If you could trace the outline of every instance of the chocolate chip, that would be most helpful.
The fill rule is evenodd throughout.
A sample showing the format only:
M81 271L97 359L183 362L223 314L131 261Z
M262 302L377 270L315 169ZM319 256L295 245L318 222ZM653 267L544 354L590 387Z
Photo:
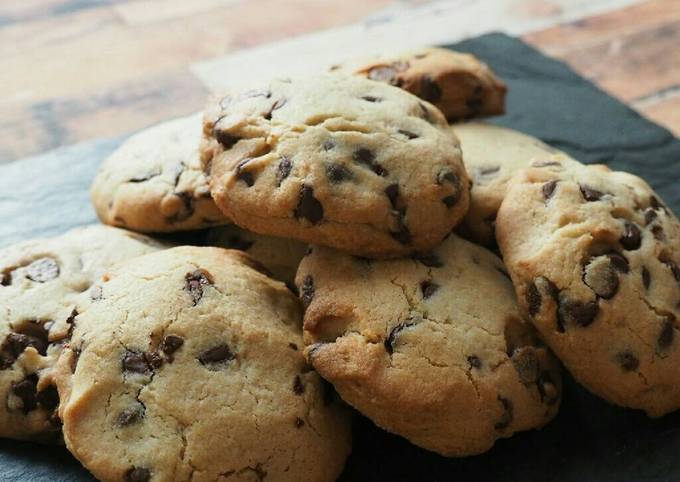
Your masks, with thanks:
M303 427L305 423L304 422L301 418L297 417L296 416L295 423L295 427L298 428L298 429Z
M459 178L455 173L449 170L441 170L437 175L437 184L441 185L445 182L447 182L458 188L460 183Z
M237 164L236 169L237 173L236 175L237 179L243 181L248 187L252 187L254 184L254 178L252 173L244 170L245 166L253 159L251 158L247 158Z
M122 368L124 372L133 373L146 374L150 373L152 369L146 358L146 354L140 351L126 350L122 358Z
M394 350L394 344L398 335L400 334L400 332L407 328L414 326L414 323L410 322L401 323L392 328L390 332L384 342L384 346L386 351L389 355L392 355Z
M18 382L13 382L11 387L12 393L22 401L22 410L24 415L37 408L37 398L36 400L38 378L36 374L32 374L25 378L25 379Z
M498 396L498 399L501 404L503 408L503 413L501 417L497 423L493 426L497 431L501 431L505 429L509 426L513 419L513 406L511 401L501 396Z
M289 175L292 169L292 163L290 159L285 156L281 156L278 166L277 170L276 177L277 186L280 186L283 180L285 180Z
M526 384L526 385L534 383L538 380L540 366L538 357L534 348L530 346L524 346L514 350L511 356L511 360L515 369L517 372L522 383Z
M57 408L59 404L59 397L57 389L55 385L49 385L48 387L41 391L37 393L36 398L38 405L47 410L53 410Z
M435 283L430 280L425 280L420 283L420 285L423 297L423 299L427 299L434 295L440 287L439 285Z
M166 335L162 341L160 345L160 350L167 355L171 355L175 353L184 343L184 339L182 337L174 335Z
M314 281L312 275L307 275L303 280L301 291L301 300L303 305L305 309L309 307L314 297L315 293Z
M673 341L674 337L674 317L670 316L667 316L662 324L662 328L658 337L657 342L659 348L664 349L670 347Z
M541 294L534 281L527 288L525 296L529 314L533 317L539 312L542 303L542 299Z
M307 185L303 185L300 191L298 203L294 211L294 216L299 219L304 218L313 224L316 224L322 220L324 212L322 204L314 197L314 192L313 188Z
M405 136L410 140L420 137L418 135L410 131L402 129L399 129L397 132Z
M500 171L500 166L486 166L478 169L478 177L489 177L496 174Z
M479 357L475 355L467 356L467 360L470 366L470 368L481 369L482 365L482 361Z
M328 139L323 142L322 147L325 151L329 151L335 147L336 147L336 145L335 141L331 139Z
M435 103L441 99L442 95L442 90L438 84L428 75L424 75L421 79L420 86L420 97L429 102Z
M404 212L395 211L398 217L397 216L398 227L396 231L390 232L391 237L402 244L409 244L411 241L411 235L409 230L405 223Z
M619 253L615 252L612 252L607 254L613 267L619 272L624 274L628 273L630 269L628 261L626 257Z
M447 196L443 198L442 197L442 202L446 205L447 209L452 207L458 202L459 198L460 197L458 193L456 194Z
M378 97L367 95L365 96L363 96L360 98L366 101L371 102L373 103L382 101L382 99Z
M230 148L240 140L240 138L236 136L230 134L225 131L215 128L213 131L213 135L218 142L222 145L225 150Z
M185 277L186 284L185 289L189 294L193 301L193 305L196 306L203 296L203 291L204 287L213 284L210 274L204 270L198 269L190 273L187 273Z
M388 171L375 161L375 157L374 153L370 150L366 148L359 148L353 152L353 160L359 164L364 165L368 167L376 174L383 177L388 175Z
M563 332L567 325L574 325L582 327L586 327L593 323L599 311L598 303L595 301L584 302L570 299L564 295L560 295L558 309L558 326Z
M144 407L134 407L132 408L128 408L119 413L118 417L116 419L115 425L119 427L124 427L135 424L142 420L144 417Z
M327 163L326 166L326 174L330 182L334 184L353 179L353 175L351 171L343 165L334 163Z
M586 185L581 184L583 185L579 185L582 195L586 201L591 202L597 201L601 199L603 195L603 193L597 190Z
M651 282L651 278L649 270L645 267L643 267L641 273L643 285L644 285L645 289L649 289L650 284Z
M542 192L544 200L547 201L552 197L554 193L557 186L558 181L557 180L553 180L543 184L542 188Z
M129 179L125 182L132 183L140 183L145 182L151 179L160 175L161 174L161 170L155 170Z
M589 287L600 297L606 299L610 299L617 293L619 285L619 274L612 264L611 260L609 256L598 256L591 259L588 264L584 266L583 281Z
M58 265L54 259L45 257L37 260L28 265L26 269L27 273L27 278L35 282L44 283L58 277L60 272Z
M648 225L654 221L657 217L657 213L655 209L650 207L645 210L644 213L645 224Z
M444 264L440 258L436 254L432 252L424 253L415 255L415 259L427 267L438 268L442 267Z
M125 480L128 482L148 482L151 477L151 473L149 469L145 468L135 467L131 467L125 474Z
M624 225L624 231L619 241L623 247L627 250L636 250L640 247L641 243L641 233L639 228L634 224L627 221Z
M194 198L192 194L188 192L174 192L173 195L178 197L181 202L181 209L173 215L166 218L166 222L172 224L184 221L188 219L193 215L195 211L194 204Z
M639 361L637 357L629 350L625 350L616 355L616 362L619 364L623 371L628 372L633 371L637 369L639 365Z
M297 395L299 396L303 394L305 390L305 388L300 376L296 376L294 379L293 386L293 392Z
M198 359L201 364L205 366L210 366L222 364L225 364L234 359L235 355L225 343L211 348L199 355Z
M289 348L295 351L299 350L298 349L298 348L297 344L291 342L291 343L288 344Z
M556 403L559 399L559 391L556 384L553 381L550 372L544 370L540 375L536 383L542 402L548 405L552 405Z
M399 194L399 185L395 183L387 186L384 191L388 198L392 207L396 208L396 205Z
M397 72L394 67L384 66L378 66L380 67L375 67L369 70L368 75L369 79L378 81L383 82L393 83Z

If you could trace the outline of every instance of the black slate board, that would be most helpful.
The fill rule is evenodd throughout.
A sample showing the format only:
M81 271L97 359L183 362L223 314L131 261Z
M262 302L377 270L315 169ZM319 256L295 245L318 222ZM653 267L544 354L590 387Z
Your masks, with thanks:
M523 433L502 441L484 455L462 459L447 459L417 448L398 437L385 433L361 416L355 415L354 450L341 481L539 481L543 482L592 481L680 481L680 412L653 421L638 412L613 407L587 393L566 376L562 410L556 419L541 431ZM450 46L456 49L471 52L488 62L509 85L508 114L492 121L534 135L587 163L600 162L641 175L655 188L675 212L680 212L680 142L666 130L648 121L581 78L563 64L547 58L518 40L501 34L490 34ZM96 221L86 192L98 165L122 140L94 141L0 167L0 247L25 238L58 234L72 227ZM0 481L88 481L93 480L63 448L43 447L28 443L0 439Z

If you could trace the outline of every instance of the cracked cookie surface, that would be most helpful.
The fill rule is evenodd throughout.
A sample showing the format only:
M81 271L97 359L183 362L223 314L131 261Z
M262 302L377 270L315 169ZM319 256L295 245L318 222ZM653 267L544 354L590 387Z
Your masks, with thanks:
M617 405L644 410L651 416L660 416L680 407L680 347L678 333L680 319L680 222L643 180L631 174L611 171L606 166L572 166L559 172L547 166L521 171L511 181L497 218L497 239L515 285L518 299L546 341L577 380L595 394Z
M23 439L37 439L47 442L57 441L60 433L59 420L55 413L59 399L51 378L53 368L70 334L77 297L82 293L90 294L89 290L102 274L116 263L166 247L147 237L115 228L102 226L91 226L70 231L56 238L27 241L0 249L0 437Z
M538 340L533 326L521 320L511 284L500 259L485 249L452 235L435 249L411 259L373 261L317 246L302 261L296 280L303 305L307 306L304 320L306 355L319 374L331 382L344 400L385 429L400 435L417 445L447 456L461 456L481 453L489 449L497 439L507 437L518 431L541 427L557 413L560 398L561 380L556 360Z
M211 192L217 204L236 224L258 233L280 236L333 247L368 257L393 257L433 247L460 221L467 209L469 180L463 166L457 139L448 132L446 121L437 109L405 91L363 78L331 75L306 80L274 81L264 88L227 96L206 111L202 162L211 175Z
M207 179L200 166L199 149L201 138L201 113L166 122L137 133L123 143L113 154L102 163L91 187L91 198L99 218L104 223L143 232L169 232L181 230L196 229L223 224L228 222L211 198Z
M60 409L66 446L99 480L106 481L332 481L339 475L350 450L350 419L344 409L325 398L323 380L304 362L299 302L282 283L273 280L252 268L256 263L243 252L218 248L180 247L138 258L112 272L101 286L101 298L85 301L75 320L72 340L60 358L55 378L63 402Z
M307 245L296 240L258 234L231 224L210 229L207 234L206 241L207 245L244 251L261 264L270 272L273 278L284 282L289 288L293 288L295 275L300 262L308 249Z
M508 182L517 171L531 166L532 163L553 165L555 169L577 162L565 154L549 146L538 139L515 130L479 122L453 124L450 128L460 141L465 166L472 183L470 194L470 207L458 231L470 240L489 247L494 244L494 229L497 212L505 195Z
M492 71L488 66L472 55L441 48L423 48L415 51L365 60L358 60L344 65L331 67L331 71L355 74L402 88L433 104L452 122L478 117L503 114L505 110L505 97L507 87Z

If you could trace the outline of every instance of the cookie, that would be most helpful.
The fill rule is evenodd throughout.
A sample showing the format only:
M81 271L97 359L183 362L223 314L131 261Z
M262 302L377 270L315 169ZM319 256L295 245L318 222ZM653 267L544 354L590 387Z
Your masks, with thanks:
M494 245L494 226L497 212L505 195L507 183L514 173L530 166L534 161L538 164L549 163L559 163L565 165L576 162L568 156L533 137L511 129L484 123L472 122L452 125L451 129L460 141L465 166L472 181L469 209L458 231L467 238L477 243L487 246Z
M55 387L51 384L51 371L71 330L76 299L83 292L88 296L98 297L98 291L88 291L96 280L115 263L160 249L164 246L144 236L109 227L92 226L71 231L57 238L27 241L0 250L0 437L56 441L59 436L59 423L55 410L59 401Z
M515 286L520 303L546 341L577 381L594 393L614 404L646 411L649 416L659 416L680 408L680 337L677 332L680 319L680 223L645 182L632 174L611 171L604 166L572 166L567 169L546 165L521 171L512 180L498 214L496 229L497 239Z
M204 122L203 162L211 174L211 193L219 207L237 224L251 231L333 247L366 257L393 257L433 248L460 221L468 206L468 181L455 135L451 136L444 118L437 109L405 91L363 78L331 75L305 80L272 81L267 87L224 97L207 111Z
M306 355L318 373L332 383L342 398L384 429L402 436L417 445L447 456L464 456L482 453L492 447L497 439L511 436L514 432L541 427L557 413L561 392L561 380L556 361L547 349L541 345L532 326L521 319L511 283L499 258L483 248L452 235L435 249L412 259L373 261L355 257L327 248L313 246L311 254L303 259L296 280L302 301L306 308L304 320Z
M331 67L332 72L350 73L399 87L406 90L431 103L441 110L447 119L452 122L478 117L503 114L505 110L505 96L508 88L492 71L488 66L472 55L441 48L423 48L415 51L365 60L358 60L344 65Z
M303 354L300 304L293 294L282 284L251 268L257 265L241 251L184 246L136 259L110 274L102 285L99 300L85 300L74 320L73 338L59 361L55 377L62 402L60 409L66 446L100 481L209 481L220 480L333 481L339 476L350 449L350 429L348 413L335 403L325 399L323 381L306 363Z
M206 241L208 245L245 251L265 268L273 278L283 282L293 289L296 271L302 258L308 249L307 245L296 240L257 234L238 227L234 224L210 229L207 234Z
M198 149L201 137L201 115L197 114L167 122L145 130L129 138L108 158L102 163L91 187L91 198L98 216L103 223L143 232L169 232L202 228L227 223L226 219L211 199L207 180L201 168Z

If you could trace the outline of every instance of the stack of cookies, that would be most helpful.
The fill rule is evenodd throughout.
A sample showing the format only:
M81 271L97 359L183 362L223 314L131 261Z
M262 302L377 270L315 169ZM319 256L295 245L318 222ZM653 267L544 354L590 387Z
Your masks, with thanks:
M451 458L479 454L513 433L542 427L559 413L562 364L580 384L609 402L657 417L680 408L680 339L675 335L680 319L680 223L648 185L638 177L599 166L587 166L527 135L470 119L503 113L506 86L473 56L440 49L423 49L402 55L347 63L310 79L276 79L214 99L204 113L166 123L134 135L103 163L92 187L93 204L104 225L80 229L54 239L30 241L0 251L0 385L5 402L0 408L0 436L64 444L93 475L102 481L332 481L338 478L351 449L350 406L383 428L423 448ZM166 235L161 242L134 232L167 233L200 229L200 246L179 245Z

